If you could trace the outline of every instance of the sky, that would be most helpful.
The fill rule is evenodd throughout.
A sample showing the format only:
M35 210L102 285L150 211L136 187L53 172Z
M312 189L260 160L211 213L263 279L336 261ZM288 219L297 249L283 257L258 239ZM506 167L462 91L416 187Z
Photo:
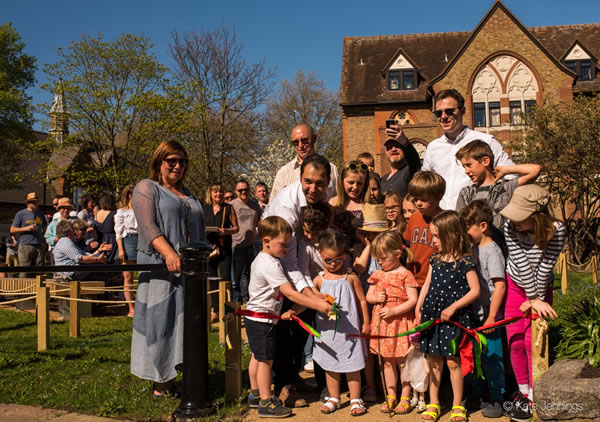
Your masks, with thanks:
M36 57L38 62L37 83L29 91L34 103L51 103L53 95L38 88L46 79L42 65L58 61L57 48L65 48L85 35L96 36L103 33L106 40L113 40L123 33L143 34L150 37L154 45L154 52L160 62L168 66L174 64L169 52L173 31L183 32L193 30L197 32L211 31L222 24L237 33L238 40L243 42L246 61L251 64L264 59L267 67L277 67L277 80L291 79L299 68L305 72L315 72L330 90L339 91L343 37L385 35L473 30L494 2L490 0L433 0L405 2L394 1L320 0L289 1L257 0L252 1L154 0L5 0L2 5L3 19L0 24L12 22L26 44L25 52ZM600 0L504 0L505 4L525 26L542 26L600 22Z

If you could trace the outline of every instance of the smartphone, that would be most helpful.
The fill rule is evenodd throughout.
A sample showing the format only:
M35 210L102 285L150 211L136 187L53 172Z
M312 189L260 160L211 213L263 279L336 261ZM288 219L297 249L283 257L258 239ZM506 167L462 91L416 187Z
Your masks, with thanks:
M397 125L397 122L393 119L387 119L386 122L386 128L390 128L392 124L393 125Z

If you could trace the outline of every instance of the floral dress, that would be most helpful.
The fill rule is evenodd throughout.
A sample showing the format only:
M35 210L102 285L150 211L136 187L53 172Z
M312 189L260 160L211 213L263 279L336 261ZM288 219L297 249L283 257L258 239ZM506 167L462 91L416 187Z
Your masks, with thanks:
M383 304L376 304L373 309L371 324L371 334L376 335L396 335L400 333L408 331L416 326L414 311L410 311L387 319L379 318L379 311L384 308L393 307L397 306L407 301L408 297L406 287L411 287L418 288L419 285L414 276L410 271L402 266L398 271L390 272L385 272L382 270L375 271L368 280L369 284L374 285L376 293L385 292L387 296L387 301ZM377 340L375 339L370 340L370 352L374 354L379 354L383 357L389 358L396 357L404 357L408 352L410 345L408 336Z

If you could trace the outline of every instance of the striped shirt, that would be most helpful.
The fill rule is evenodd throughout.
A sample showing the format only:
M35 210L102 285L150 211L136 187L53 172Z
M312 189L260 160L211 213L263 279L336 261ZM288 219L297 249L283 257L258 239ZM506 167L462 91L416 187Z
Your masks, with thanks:
M552 284L554 279L553 268L566 240L566 230L564 224L558 221L553 222L556 230L545 250L541 250L535 243L535 237L531 234L517 231L510 220L504 224L504 232L508 249L507 272L516 285L524 289L527 297L531 299L539 297L544 300L547 289Z

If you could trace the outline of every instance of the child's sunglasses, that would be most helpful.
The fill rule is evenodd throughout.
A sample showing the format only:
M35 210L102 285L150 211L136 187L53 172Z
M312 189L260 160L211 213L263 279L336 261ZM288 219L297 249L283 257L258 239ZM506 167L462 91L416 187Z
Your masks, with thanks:
M363 163L351 162L345 166L345 169L348 169L352 171L356 171L358 170L362 172L368 172L368 166L365 164Z
M328 265L334 264L338 264L343 262L346 256L346 254L336 257L332 258L323 257L325 256L321 255L321 256L324 262Z

